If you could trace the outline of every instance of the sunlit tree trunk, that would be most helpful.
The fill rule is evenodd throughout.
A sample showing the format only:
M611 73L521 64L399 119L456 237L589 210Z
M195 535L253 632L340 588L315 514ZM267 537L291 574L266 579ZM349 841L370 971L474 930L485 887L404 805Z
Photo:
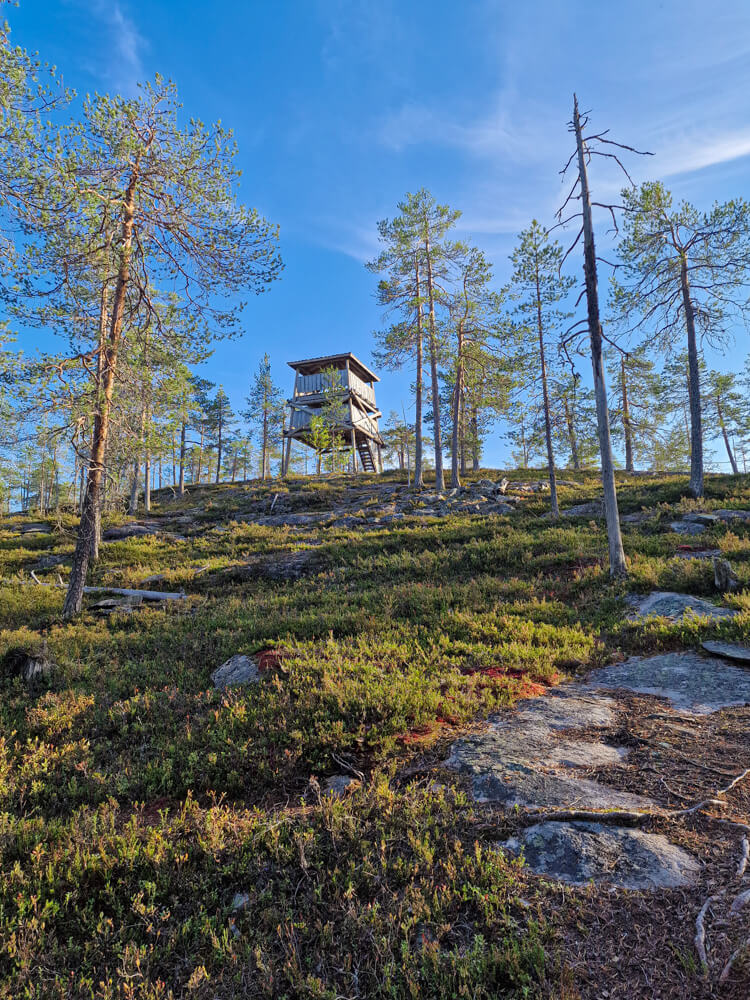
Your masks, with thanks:
M610 574L615 577L627 576L627 567L620 528L607 400L602 355L602 331L600 319L595 245L586 162L577 99L574 106L574 129L576 137L584 245L584 270L595 398L596 402L601 468L610 562Z

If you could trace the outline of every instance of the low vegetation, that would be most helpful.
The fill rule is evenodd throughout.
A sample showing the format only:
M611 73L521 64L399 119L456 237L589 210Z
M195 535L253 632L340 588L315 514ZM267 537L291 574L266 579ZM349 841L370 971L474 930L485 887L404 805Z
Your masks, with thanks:
M437 766L456 735L518 699L620 654L694 646L707 637L746 638L750 621L750 526L711 527L699 541L724 551L742 584L728 601L742 613L722 623L625 622L622 585L611 581L604 561L604 524L586 519L547 520L544 495L532 494L512 516L464 516L374 524L346 528L324 522L299 530L251 523L279 492L298 510L329 510L347 481L339 479L193 487L184 499L157 493L152 516L178 537L155 535L105 543L91 583L123 587L149 586L186 592L186 600L61 623L63 592L54 585L60 568L48 564L74 551L74 518L52 518L50 533L20 533L32 518L6 517L0 526L1 656L19 647L47 655L57 666L51 678L33 690L6 672L1 682L0 820L3 879L0 907L0 998L52 998L405 997L580 996L561 943L581 904L577 897L530 875L495 846L502 833ZM677 511L687 509L678 478L619 476L622 511L653 509L658 518L623 528L633 588L713 593L711 561L676 557L687 540L667 530ZM210 673L233 654L266 651L260 683L217 692ZM750 477L709 477L704 507L750 507ZM279 559L304 551L313 555L299 580L272 579L258 569L257 556ZM596 477L579 474L580 487L559 486L562 508L597 497ZM357 779L342 800L319 795L327 777L344 773ZM675 927L674 953L690 952L690 929Z

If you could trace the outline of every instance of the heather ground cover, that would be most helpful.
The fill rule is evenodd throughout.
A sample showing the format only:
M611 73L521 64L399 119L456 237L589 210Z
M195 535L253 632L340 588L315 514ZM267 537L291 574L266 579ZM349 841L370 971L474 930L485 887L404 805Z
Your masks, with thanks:
M0 908L0 997L11 998L323 997L593 997L571 963L570 928L586 928L593 899L537 877L496 846L509 823L471 800L459 778L439 770L451 742L496 711L587 670L628 655L698 647L703 639L747 640L750 623L750 524L711 525L698 541L728 557L741 585L730 597L716 596L711 560L684 558L687 542L668 525L699 505L680 499L685 483L678 477L620 477L621 512L649 511L648 519L623 526L633 591L667 590L710 596L741 612L727 621L626 620L623 584L611 584L603 558L607 540L601 519L548 520L544 493L530 493L511 515L460 514L376 523L364 507L356 524L325 516L302 526L257 524L274 503L326 516L352 484L344 477L193 488L183 500L161 492L150 515L156 533L105 543L91 584L185 591L185 600L104 615L89 609L74 623L60 623L63 592L51 585L65 568L48 562L72 553L74 518L61 513L40 533L20 533L35 517L6 517L0 524L0 656L18 647L45 652L58 669L34 690L5 674L0 709L0 845L4 875ZM259 684L218 692L210 674L231 655L269 650ZM692 927L674 924L664 953L696 996L707 995L690 949ZM750 508L750 477L711 477L700 509ZM563 508L598 498L596 475L575 474L578 485L560 488ZM357 779L341 800L317 795L329 776L343 773ZM266 567L304 553L296 578L269 574Z

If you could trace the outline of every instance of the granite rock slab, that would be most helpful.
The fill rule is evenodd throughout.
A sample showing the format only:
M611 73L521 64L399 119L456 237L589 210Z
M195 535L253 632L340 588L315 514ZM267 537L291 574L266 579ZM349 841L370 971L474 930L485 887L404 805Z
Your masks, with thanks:
M637 829L620 828L592 822L544 822L527 828L519 838L514 838L501 846L514 853L523 852L526 864L534 872L576 886L604 883L631 890L650 890L681 887L695 882L701 867L695 858L660 834L647 833Z

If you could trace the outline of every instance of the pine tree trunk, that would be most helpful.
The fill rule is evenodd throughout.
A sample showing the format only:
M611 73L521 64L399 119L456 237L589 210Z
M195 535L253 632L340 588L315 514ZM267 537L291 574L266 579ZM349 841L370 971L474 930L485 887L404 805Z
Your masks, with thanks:
M63 619L69 619L81 611L84 585L93 550L96 546L98 529L97 525L110 417L126 298L130 280L130 260L132 247L135 199L138 177L139 160L137 156L124 199L123 211L121 256L110 323L109 337L104 353L101 392L94 420L90 461L77 540L72 562L70 578L63 609Z
M147 447L144 458L144 511L148 514L151 510L151 458L150 451Z
M609 422L609 416L602 358L602 332L599 309L596 256L586 164L577 99L574 101L574 128L576 137L584 243L584 269L594 386L596 405L605 514L609 545L610 573L614 578L627 576L627 567L621 535Z
M466 424L466 411L465 386L461 394L460 403L460 475L465 476L467 471Z
M460 429L460 403L463 392L463 322L458 324L457 337L457 362L456 375L452 405L452 431L451 454L451 488L460 488L459 467Z
M548 465L548 473L550 489L550 504L552 517L556 519L560 516L557 491L550 411L542 314L541 307L541 293L539 279L539 265L537 256L535 260L535 267L537 318L543 397L543 403L545 423L545 435Z
M134 515L137 511L138 486L139 482L140 465L140 461L137 455L133 462L133 472L131 482L131 486L128 513Z
M418 255L415 251L415 274L417 309L416 367L415 402L415 454L414 487L420 487L424 486L423 469L422 414L423 377L423 345L422 322L422 308L420 290L420 272Z
M626 470L629 474L634 472L632 429L626 373L625 357L621 357L621 386L624 438L625 446Z
M201 481L202 471L203 448L204 444L204 427L201 425L201 431L199 447L197 469L197 476L196 481L199 485Z
M222 454L222 443L223 421L220 413L219 417L217 451L217 464L215 482L218 485L220 481L220 477Z
M472 468L474 472L478 472L480 468L479 439L478 436L478 416L475 406L472 410L471 418L472 440Z
M580 471L581 468L579 455L577 438L573 414L566 395L563 398L565 412L565 416L572 462L575 471Z
M702 497L704 492L704 478L702 428L702 409L700 389L700 376L694 312L690 291L686 255L683 253L681 260L681 285L688 341L690 424L691 458L691 469L689 489L694 498Z
M179 464L179 474L178 495L183 497L185 489L185 465L186 443L186 423L183 419L181 426Z
M429 237L426 233L425 242L429 312L429 345L433 414L434 453L435 459L435 489L440 490L444 489L444 480L441 431L437 347L437 335L436 328L432 266Z
M733 474L738 476L739 470L735 456L731 447L725 424L720 398L718 393L716 399L718 420Z
M262 444L262 480L266 480L267 470L267 453L268 431L268 416L266 407L264 404L263 415Z

